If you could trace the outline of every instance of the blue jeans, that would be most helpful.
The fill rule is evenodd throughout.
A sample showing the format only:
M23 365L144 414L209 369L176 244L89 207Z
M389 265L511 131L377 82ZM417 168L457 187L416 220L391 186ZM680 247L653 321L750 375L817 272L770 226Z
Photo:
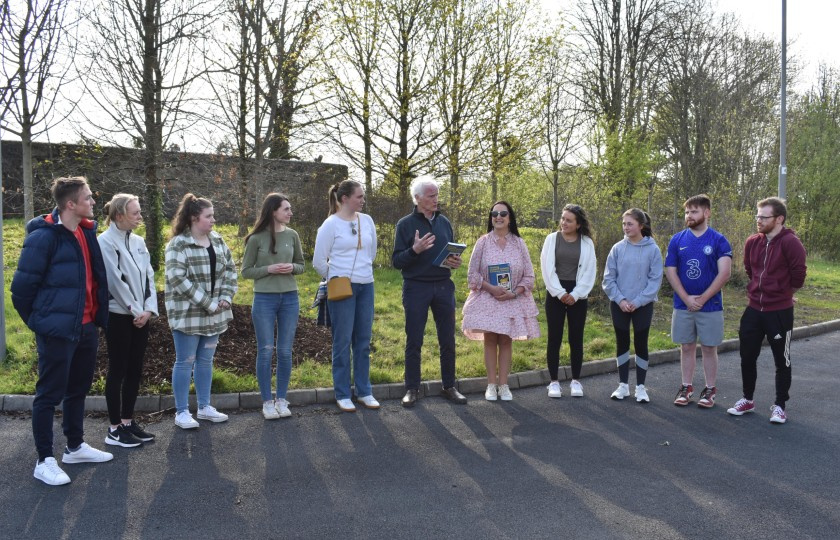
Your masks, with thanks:
M440 351L440 362L443 387L448 388L455 386L455 286L451 279L428 282L406 279L403 283L403 303L406 319L405 328L406 334L405 357L405 389L419 389L421 380L421 351L429 309L431 308L436 327Z
M292 347L297 325L299 312L299 296L297 290L284 293L255 293L252 308L252 317L257 343L256 372L262 400L269 402L272 398L271 385L272 363L275 349L277 356L277 368L276 397L285 399L290 379L292 366Z
M177 330L172 330L173 335L176 357L173 369L172 384L176 408L176 412L189 411L189 390L191 380L194 374L196 394L199 409L209 405L212 380L213 360L220 335L207 336L186 334Z
M332 324L331 329L333 342L332 347L332 370L336 400L351 398L351 373L350 364L352 347L352 369L357 397L366 397L372 394L370 379L370 345L374 312L374 283L365 284L351 283L353 296L342 301L328 301L328 307Z
M62 426L69 448L77 448L83 441L83 426L85 406L85 398L92 384L98 347L98 330L94 323L83 324L79 341L35 334L38 357L38 375L32 409L32 423L34 439L40 460L53 456L53 420L56 406L61 402L63 410Z

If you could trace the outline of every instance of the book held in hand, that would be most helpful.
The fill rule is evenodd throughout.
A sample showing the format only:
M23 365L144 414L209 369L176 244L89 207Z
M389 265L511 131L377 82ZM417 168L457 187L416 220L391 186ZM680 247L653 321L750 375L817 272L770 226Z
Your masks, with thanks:
M512 281L511 268L509 263L502 263L500 264L491 265L488 267L489 281L492 285L501 286L510 292L512 289Z
M436 257L432 264L433 266L446 267L444 263L449 255L460 255L466 248L466 244L455 243L453 242L448 242Z

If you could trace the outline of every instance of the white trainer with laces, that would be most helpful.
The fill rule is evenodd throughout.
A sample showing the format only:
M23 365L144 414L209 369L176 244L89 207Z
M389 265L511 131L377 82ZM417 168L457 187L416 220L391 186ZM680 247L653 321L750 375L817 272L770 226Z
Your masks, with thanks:
M62 463L68 464L83 463L99 463L109 461L113 459L113 454L96 449L83 442L77 450L71 451L67 448L62 455Z
M487 388L485 392L485 399L488 401L496 401L498 398L498 388L496 384L488 384Z
M359 397L358 402L362 404L365 408L372 409L380 409L380 404L372 395L368 395L370 396Z
M176 414L175 420L175 424L179 427L183 429L195 429L199 427L199 423L195 420L189 411L181 411Z
M583 397L583 391L582 386L580 382L576 380L572 380L570 383L570 393L572 397Z
M282 398L275 399L275 407L277 412L281 418L289 417L291 416L291 412L288 405L288 401Z
M277 409L274 401L268 401L263 403L262 412L263 415L266 420L272 420L279 419L280 415Z
M54 457L48 457L42 462L36 464L33 477L47 484L55 486L68 484L72 481L67 474L61 469Z
M620 383L618 387L611 395L611 399L622 400L630 395L628 383Z
M499 398L503 401L512 401L513 397L508 384L503 384L499 386L498 392Z
M553 398L562 398L562 390L560 385L558 381L551 381L547 388L548 390L548 397Z
M635 398L638 403L649 403L649 397L643 384L638 384L635 389Z
M228 415L220 412L211 405L207 405L207 406L200 408L197 413L197 418L201 420L208 420L215 423L224 422L228 420Z

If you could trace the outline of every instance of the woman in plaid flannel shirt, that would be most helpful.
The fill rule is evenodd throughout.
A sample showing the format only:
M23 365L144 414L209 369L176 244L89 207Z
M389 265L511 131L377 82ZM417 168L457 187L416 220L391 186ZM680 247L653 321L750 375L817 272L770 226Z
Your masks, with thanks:
M176 354L172 383L176 407L175 424L184 429L198 428L199 424L190 414L188 397L191 378L194 378L198 407L197 418L214 422L224 422L229 418L210 405L213 359L220 334L224 332L232 318L231 303L237 289L237 273L231 252L220 235L212 230L215 221L212 202L189 193L182 199L172 223L172 237L165 249L165 302L169 323L172 330Z

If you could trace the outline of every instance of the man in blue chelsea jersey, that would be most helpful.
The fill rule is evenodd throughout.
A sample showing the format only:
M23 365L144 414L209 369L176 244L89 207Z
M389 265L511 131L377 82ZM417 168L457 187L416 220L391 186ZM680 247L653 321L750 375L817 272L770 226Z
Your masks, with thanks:
M673 236L669 243L665 264L665 274L674 292L673 298L674 306L671 331L673 342L681 344L681 369L682 381L674 402L677 406L685 406L691 401L694 391L692 382L696 363L696 343L700 340L705 378L705 385L697 405L704 408L713 408L716 394L716 379L718 363L717 347L723 340L723 310L721 290L731 275L732 250L727 238L707 225L711 212L711 200L706 194L700 194L689 198L683 203L686 228Z

